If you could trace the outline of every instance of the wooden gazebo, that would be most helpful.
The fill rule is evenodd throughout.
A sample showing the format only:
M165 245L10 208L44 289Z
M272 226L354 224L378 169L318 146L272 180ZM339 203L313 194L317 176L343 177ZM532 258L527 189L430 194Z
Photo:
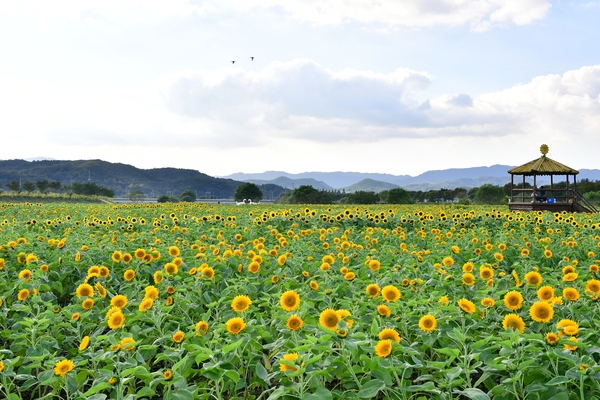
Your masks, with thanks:
M509 202L509 210L522 210L527 211L538 210L580 212L598 212L594 206L577 191L577 184L576 175L580 172L547 157L548 146L544 144L540 148L542 156L521 166L512 169L508 171L511 175L511 186ZM550 186L537 186L537 180L538 176L550 176ZM562 184L558 186L555 185L555 176L565 176L566 186ZM526 187L526 177L533 177L533 187ZM515 175L522 176L522 182L515 183Z

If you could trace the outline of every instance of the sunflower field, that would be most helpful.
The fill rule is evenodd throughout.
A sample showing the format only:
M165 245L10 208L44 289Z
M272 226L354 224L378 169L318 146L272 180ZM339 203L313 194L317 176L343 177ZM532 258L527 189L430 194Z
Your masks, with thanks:
M501 208L450 205L366 206L213 205L183 203L142 205L2 204L0 213L0 398L12 399L450 399L600 399L600 279L600 217L596 215L540 212L520 213Z

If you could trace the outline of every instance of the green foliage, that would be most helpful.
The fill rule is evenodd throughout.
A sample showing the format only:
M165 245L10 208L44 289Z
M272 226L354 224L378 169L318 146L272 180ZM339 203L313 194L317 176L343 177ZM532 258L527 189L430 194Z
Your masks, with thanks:
M134 190L130 192L129 193L127 196L130 200L134 202L143 200L145 196L143 191L139 190Z
M94 182L74 182L71 186L71 190L74 194L91 195L103 196L110 197L114 197L114 190L100 186Z
M386 196L385 201L390 204L408 204L412 203L409 193L405 190L401 188L395 188L388 190Z
M341 202L345 204L376 204L380 199L378 195L374 192L370 191L369 192L365 191L359 191L352 193L343 198Z
M13 180L5 184L6 187L12 192L13 192L17 193L21 191L21 185L19 181L17 180Z
M307 185L303 185L293 190L288 202L295 204L331 204L332 202L331 197L328 192L318 190L311 186Z
M35 189L35 185L33 182L27 181L25 182L23 182L22 187L27 193L30 193L34 191Z
M195 191L191 190L184 190L179 197L179 201L184 202L195 202L197 197Z
M506 196L502 187L490 184L486 184L479 187L476 191L474 195L475 201L478 204L502 204L506 203Z
M130 165L94 160L60 161L56 160L47 160L30 162L22 160L0 160L0 182L16 181L18 189L10 191L18 191L19 181L30 181L47 180L50 184L50 191L59 192L62 186L75 182L86 182L89 178L99 186L111 189L120 196L124 196L132 190L141 190L145 193L167 193L175 190L179 191L188 188L200 193L210 192L213 197L231 198L240 182L229 179L215 178L195 170L171 168L139 169ZM53 182L57 182L58 186L53 186Z
M260 188L254 183L246 182L239 186L236 190L234 196L235 201L251 200L253 202L258 202L263 198L263 194Z
M157 196L157 202L160 203L166 203L168 202L172 203L176 203L180 200L177 197L165 194L164 194Z
M36 185L38 189L39 192L44 194L45 193L47 192L49 187L49 183L48 180L44 179L42 180L40 180L36 181Z
M592 204L596 206L600 206L600 191L596 191L594 192L589 192L585 193L584 197L588 199Z

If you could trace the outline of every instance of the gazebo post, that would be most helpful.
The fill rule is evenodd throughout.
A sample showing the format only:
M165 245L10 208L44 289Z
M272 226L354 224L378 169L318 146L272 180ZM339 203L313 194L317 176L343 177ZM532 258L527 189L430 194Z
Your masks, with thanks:
M511 174L511 187L510 196L511 202L514 201L514 190L513 192L514 184L514 176L515 175Z

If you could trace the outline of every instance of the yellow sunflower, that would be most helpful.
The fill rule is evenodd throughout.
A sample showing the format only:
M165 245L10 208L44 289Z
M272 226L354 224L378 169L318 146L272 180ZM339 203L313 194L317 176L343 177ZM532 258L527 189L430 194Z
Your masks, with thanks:
M493 278L494 274L494 273L493 269L485 266L482 266L480 269L479 273L481 278L485 280L487 280Z
M133 350L135 347L135 339L134 339L131 337L126 337L122 339L121 338L120 345L121 349L128 351Z
M131 269L129 269L124 272L124 279L127 281L132 281L135 277L135 271Z
M168 250L169 255L173 257L177 257L180 255L180 251L178 247L176 246L170 246Z
M523 301L523 297L520 292L515 291L511 291L507 293L506 293L504 297L504 303L507 308L511 310L517 310L521 308L522 306Z
M294 314L288 318L286 325L288 329L295 331L300 329L303 325L303 321L298 315Z
M473 285L475 281L475 277L473 274L469 273L464 273L462 276L462 283L468 286L472 286Z
M495 306L495 302L492 298L488 297L485 298L481 300L481 305L486 308L490 308Z
M195 326L196 334L196 336L202 336L202 335L207 333L209 328L209 326L207 322L202 320L203 321L199 321Z
M385 340L380 340L375 347L375 352L377 356L382 357L386 357L390 355L392 351L393 347L392 340L388 339L383 339Z
M245 329L246 325L243 319L238 317L236 317L229 319L226 323L226 328L228 332L235 335L240 333L241 331Z
M252 302L250 298L248 296L242 295L238 295L232 300L231 304L231 308L236 312L243 312L248 309Z
M21 289L18 294L17 296L18 300L23 301L27 299L30 295L30 291L27 289Z
M117 329L122 327L125 321L125 317L123 313L119 311L112 313L108 318L108 325L110 329Z
M552 345L556 344L559 340L559 338L557 334L553 332L550 332L545 335L545 339L548 344Z
M85 350L88 346L90 342L90 337L88 336L84 336L79 346L79 350L81 351Z
M469 300L465 298L461 298L458 302L458 306L465 312L469 314L475 313L476 309L475 304Z
M283 293L280 297L280 304L283 309L287 311L292 311L299 307L300 301L300 297L298 293L292 290L290 290Z
M521 317L515 314L507 314L504 318L502 324L503 327L506 331L510 328L517 330L521 333L523 333L524 332L525 324Z
M539 288L537 292L537 295L540 300L547 301L551 301L554 296L554 291L552 287L550 286L544 286L540 288Z
M281 360L292 362L294 362L298 359L299 355L296 353L287 353L289 354L284 354L281 358ZM290 365L282 363L279 364L280 370L281 372L292 371L292 372L297 370L297 367Z
M593 279L586 281L586 293L589 293L600 294L600 280Z
M391 316L391 309L386 305L380 305L377 307L377 311L379 315L387 317Z
M366 288L366 292L369 296L369 297L373 298L377 297L380 293L381 289L380 288L377 284L369 284Z
M399 343L401 339L399 333L395 330L391 328L386 328L379 332L379 339L384 340L388 339L393 341L397 343Z
M54 368L54 373L63 377L74 368L74 362L70 360L64 359L58 362L57 362Z
M382 289L381 294L385 301L390 302L394 302L401 298L401 293L398 288L392 285L387 285Z
M437 326L437 322L436 318L432 315L428 314L420 318L418 325L420 329L426 332L431 332L435 330Z
M334 310L328 308L321 312L319 319L319 323L326 329L331 330L336 330L337 326L341 319L338 313Z
M580 297L580 295L577 289L570 287L566 287L568 288L563 289L563 297L564 297L571 301L575 301L579 299Z
M76 290L76 293L79 298L84 297L91 297L94 295L94 291L93 287L89 284L85 283L79 285Z
M173 341L176 343L181 343L185 337L185 333L181 331L176 331L172 336Z
M543 279L540 273L536 271L531 271L527 273L526 273L524 277L524 278L529 285L538 285L542 283Z
M140 312L146 312L153 307L153 302L154 302L152 298L144 298L140 304L138 308Z
M552 318L554 314L553 306L547 302L543 301L539 301L534 303L530 309L530 315L533 320L537 322L549 322Z

